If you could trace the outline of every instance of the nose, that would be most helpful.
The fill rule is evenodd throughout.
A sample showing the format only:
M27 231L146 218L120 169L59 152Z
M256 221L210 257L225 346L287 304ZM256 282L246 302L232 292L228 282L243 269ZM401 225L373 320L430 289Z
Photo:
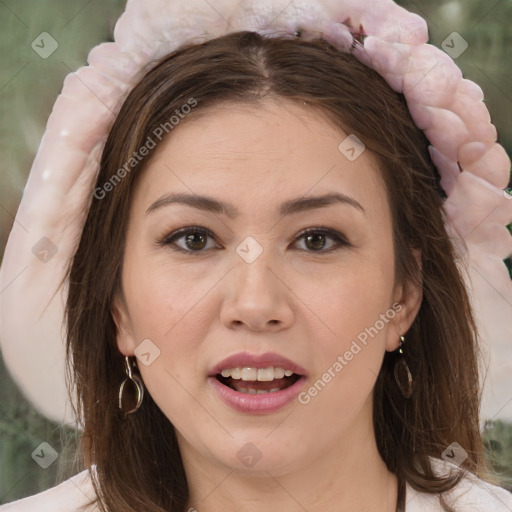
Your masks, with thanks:
M291 326L294 320L293 291L286 281L286 277L280 266L270 256L270 251L264 251L258 258L250 263L237 256L234 263L235 267L226 277L225 292L221 308L221 323L231 329L240 329L244 327L253 331L264 331L277 332Z

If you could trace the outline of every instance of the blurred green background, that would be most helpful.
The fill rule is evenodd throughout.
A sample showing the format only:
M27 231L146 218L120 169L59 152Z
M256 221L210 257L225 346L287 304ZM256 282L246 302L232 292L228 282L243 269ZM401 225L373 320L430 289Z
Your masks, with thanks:
M2 156L0 171L0 256L3 251L45 124L66 74L85 64L88 51L100 42L111 40L115 22L125 7L125 0L0 0L0 40L2 60L0 71L0 152ZM466 77L476 82L483 88L488 106L503 143L510 155L512 147L512 0L426 0L416 1L404 0L397 3L424 17L429 23L431 42L439 47L450 34L457 32L468 44L468 49L456 60ZM52 486L75 473L74 452L77 434L72 430L65 429L41 416L21 395L0 360L0 504L39 492ZM508 478L503 485L512 490L512 425L490 419L484 426L486 443L495 468ZM39 468L30 454L42 442L48 442L60 455L48 469ZM46 59L41 58L30 45L43 32L49 33L58 43L58 49Z

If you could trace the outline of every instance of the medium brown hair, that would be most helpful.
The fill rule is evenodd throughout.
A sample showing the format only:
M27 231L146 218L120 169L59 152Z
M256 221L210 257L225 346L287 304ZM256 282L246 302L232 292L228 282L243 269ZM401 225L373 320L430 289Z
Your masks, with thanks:
M165 123L192 98L198 103L183 122L194 121L217 104L238 102L256 104L267 98L304 103L346 133L355 134L377 158L392 214L396 284L413 283L424 290L421 307L406 337L406 359L415 382L414 394L408 400L400 393L393 376L395 353L386 353L374 390L374 429L380 454L392 473L419 491L436 494L453 488L461 476L436 477L431 464L455 440L469 454L461 467L480 476L485 476L484 452L479 427L480 395L476 329L463 279L455 262L457 258L443 223L443 195L437 172L428 155L428 141L412 120L403 96L393 91L379 74L322 39L304 40L300 38L266 37L244 30L198 44L183 46L154 65L128 95L106 141L95 189L111 179L161 123ZM87 467L94 462L97 474L91 473L97 492L101 489L105 506L111 512L165 511L184 512L188 498L188 486L173 425L147 393L139 410L125 418L117 403L119 386L124 377L124 358L116 345L116 328L112 315L112 300L121 290L121 274L129 209L136 180L151 159L147 158L136 165L101 199L93 198L78 248L69 269L69 292L66 311L69 384L77 386L77 416L84 426L82 448ZM421 266L414 257L414 249L421 251Z

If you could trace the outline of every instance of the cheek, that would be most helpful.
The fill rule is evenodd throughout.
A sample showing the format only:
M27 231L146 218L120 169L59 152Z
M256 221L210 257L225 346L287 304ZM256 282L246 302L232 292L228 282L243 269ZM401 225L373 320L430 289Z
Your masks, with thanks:
M146 267L146 272L132 283L132 301L129 306L132 312L133 331L139 340L149 338L157 348L158 356L150 366L138 365L145 387L159 408L178 430L190 430L190 426L200 417L206 422L204 411L193 398L198 394L204 381L204 369L199 367L199 356L203 341L208 335L208 328L214 320L212 309L204 299L211 285L194 279L164 265L156 265L152 268Z
M311 279L311 273L308 282L304 282L302 296L307 297L306 304L310 311L309 316L318 320L315 325L316 335L312 334L311 339L320 339L333 350L327 352L349 349L350 341L359 338L364 340L364 335L371 328L376 325L379 335L390 326L390 321L394 315L383 316L392 309L392 293L393 285L392 258L388 258L384 253L381 258L360 258L346 266L324 276L317 276L317 279Z
M181 420L187 422L191 417L184 410L197 415L199 411L192 411L190 396L195 396L202 381L197 377L204 374L204 368L199 367L199 357L202 341L207 338L209 326L214 322L213 309L208 302L208 292L218 279L211 277L201 279L163 261L152 261L147 256L144 262L140 261L134 252L126 261L124 281L137 355L137 346L147 346L152 354L150 366L138 365L146 388L162 411L174 422Z
M394 329L392 322L396 312L392 307L393 271L393 257L391 252L379 252L379 259L372 255L362 255L357 263L351 264L330 275L328 279L316 280L317 286L311 287L307 302L311 322L306 323L307 337L311 341L314 366L313 390L304 397L304 402L315 401L323 412L330 410L329 403L345 407L360 404L371 391L380 368L384 354L386 336L389 329Z
M384 357L386 332L391 328L391 315L385 316L389 306L388 295L385 291L385 286L376 291L373 279L358 279L353 275L348 279L340 279L337 284L342 287L335 294L333 289L329 300L318 298L318 307L323 303L324 308L318 310L323 321L330 328L320 327L317 332L309 332L308 336L313 346L311 352L314 369L307 386L299 396L301 423L310 434L325 431L325 425L335 425L336 432L345 431L356 419L361 417L360 412L364 407L366 415L371 414L371 395ZM375 274L369 273L368 277L378 278Z
M175 332L179 331L182 326L186 324L188 328L192 328L191 338L195 329L204 323L201 321L190 323L190 316L192 312L195 319L207 313L203 304L204 298L212 288L217 280L211 271L208 275L199 276L194 273L194 266L171 264L170 259L163 253L157 257L149 254L140 254L135 251L126 260L125 271L123 280L129 304L134 332L139 338L154 337L162 342L168 339L175 339Z

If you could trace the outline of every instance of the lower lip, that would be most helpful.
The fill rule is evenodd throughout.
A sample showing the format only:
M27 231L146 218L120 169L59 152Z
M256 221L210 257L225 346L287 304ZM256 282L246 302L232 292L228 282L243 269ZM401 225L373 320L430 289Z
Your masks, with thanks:
M298 396L306 379L303 375L292 385L280 391L262 394L253 394L238 392L222 384L214 377L209 377L208 381L224 402L231 407L239 412L260 414L271 413L275 412L283 408L291 402Z

